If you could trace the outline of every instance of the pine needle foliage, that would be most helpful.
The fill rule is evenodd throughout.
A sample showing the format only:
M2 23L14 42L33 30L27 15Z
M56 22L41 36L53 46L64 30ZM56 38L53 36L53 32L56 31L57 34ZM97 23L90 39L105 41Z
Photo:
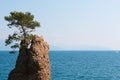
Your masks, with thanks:
M7 26L10 28L17 28L17 31L13 31L15 32L11 35L10 34L6 40L5 41L7 47L7 45L11 45L12 50L13 49L17 49L16 48L20 49L22 45L25 45L26 45L26 47L26 49L29 44L29 42L27 45L26 44L26 41L29 41L33 39L34 38L34 34L33 36L32 33L35 29L35 28L40 27L40 23L34 20L34 15L33 15L29 12L24 12L26 13L22 12L18 12L14 11L15 12L10 12L10 15L9 16L5 16L4 19L8 22ZM25 42L23 43L21 45L21 42Z

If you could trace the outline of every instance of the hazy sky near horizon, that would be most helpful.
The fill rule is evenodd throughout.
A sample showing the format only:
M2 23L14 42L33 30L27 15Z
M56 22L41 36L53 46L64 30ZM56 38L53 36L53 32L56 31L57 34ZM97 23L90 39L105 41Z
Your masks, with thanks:
M6 49L3 44L5 39L9 33L12 33L12 30L6 27L7 23L4 19L4 16L8 16L11 11L15 11L30 12L35 16L35 20L39 21L41 24L41 28L36 30L38 31L36 33L44 36L47 42L51 45L59 47L65 49L92 49L90 48L95 49L120 49L120 0L18 0L20 1L12 0L7 1L5 0L1 0L0 3L1 3L0 8L1 11L0 16L0 49Z

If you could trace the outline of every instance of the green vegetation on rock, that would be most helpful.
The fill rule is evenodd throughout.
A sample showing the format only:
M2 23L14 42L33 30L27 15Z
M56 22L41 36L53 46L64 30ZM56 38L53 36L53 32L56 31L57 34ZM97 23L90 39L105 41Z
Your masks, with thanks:
M32 33L35 29L36 27L40 27L40 23L34 20L34 15L30 14L32 13L27 12L23 13L24 12L19 12L13 11L15 12L10 12L10 14L11 15L7 16L4 17L6 21L8 21L7 27L8 26L9 28L13 28L14 27L18 29L19 30L15 31L11 36L10 34L6 40L5 39L6 46L11 44L11 48L14 49L18 48L19 49L24 48L22 47L27 48L30 43L30 41L34 38L34 34L33 36ZM13 50L12 52L14 52Z

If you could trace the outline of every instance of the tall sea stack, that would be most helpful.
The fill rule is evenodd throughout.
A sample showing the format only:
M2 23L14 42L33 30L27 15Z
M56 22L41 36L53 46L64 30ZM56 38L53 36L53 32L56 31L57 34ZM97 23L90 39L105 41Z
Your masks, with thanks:
M48 52L49 54L49 47L47 43L48 42L45 42L43 38L38 36L35 36L35 37L31 42L30 48L28 49L22 48L19 50L19 54L16 62L15 68L11 71L9 75L8 80L50 80L50 67L49 56ZM28 42L29 44L29 41Z

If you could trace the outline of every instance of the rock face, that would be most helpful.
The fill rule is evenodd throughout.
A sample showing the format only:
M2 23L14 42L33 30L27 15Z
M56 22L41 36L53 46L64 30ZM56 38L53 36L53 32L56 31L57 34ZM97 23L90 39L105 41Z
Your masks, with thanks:
M20 49L18 58L17 59L16 64L14 69L10 72L8 80L50 80L50 65L48 51L49 51L49 47L47 43L46 43L42 37L35 36L35 38L31 41L31 45L29 49Z

